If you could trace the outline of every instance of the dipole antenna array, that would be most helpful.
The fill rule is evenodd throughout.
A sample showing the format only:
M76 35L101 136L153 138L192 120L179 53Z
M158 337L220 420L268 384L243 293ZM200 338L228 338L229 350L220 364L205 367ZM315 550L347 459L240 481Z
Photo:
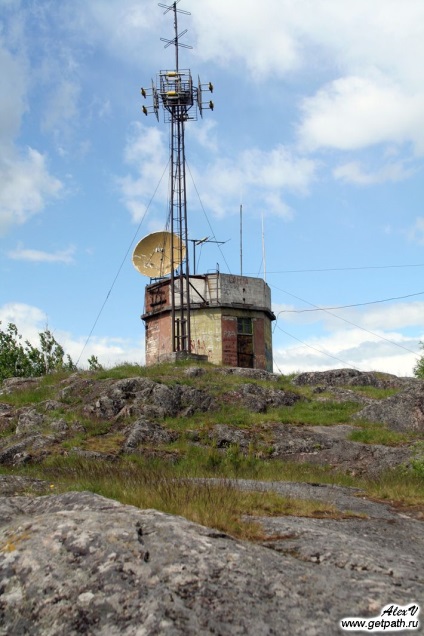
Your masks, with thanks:
M172 39L160 38L165 44L165 48L174 45L175 53L175 67L171 70L161 70L157 75L156 82L152 81L151 89L141 88L141 94L145 99L149 98L149 106L142 105L142 112L146 115L154 113L159 122L159 113L161 105L165 122L170 123L170 205L169 212L171 237L171 258L170 291L172 330L172 352L181 351L191 353L190 309L189 250L184 248L188 243L188 235L185 146L184 134L185 122L198 119L198 112L202 118L204 109L214 110L213 101L203 101L203 90L213 91L213 84L201 84L199 77L197 86L193 85L190 69L179 69L179 48L192 49L189 45L180 42L180 38L187 34L187 29L178 34L178 14L190 15L190 12L177 8L180 0L177 0L170 5L159 3L165 14L172 11L174 19L174 35ZM174 242L174 236L179 237Z

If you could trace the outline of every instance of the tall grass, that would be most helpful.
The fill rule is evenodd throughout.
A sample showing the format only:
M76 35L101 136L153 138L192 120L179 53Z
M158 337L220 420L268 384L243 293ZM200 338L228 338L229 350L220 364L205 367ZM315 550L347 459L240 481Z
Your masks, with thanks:
M238 490L233 482L225 479L212 482L175 476L169 467L143 463L129 460L117 463L99 461L95 462L76 457L61 458L57 457L46 462L38 474L48 479L54 492L62 492L68 490L90 491L143 509L152 508L173 514L181 515L193 521L219 530L240 538L252 540L262 540L266 538L260 523L248 519L249 516L280 516L289 515L324 518L341 518L348 516L331 504L305 499L296 499L271 492L251 492Z
M209 449L209 453L194 454L175 463L160 458L148 459L136 456L108 461L85 459L73 454L51 457L39 464L17 469L2 469L0 472L24 474L46 480L51 487L49 492L63 492L71 490L90 491L143 509L151 508L178 515L242 539L263 540L267 538L259 522L248 517L294 515L337 519L349 516L328 503L282 496L272 492L249 492L238 489L234 478L331 484L358 487L363 495L406 509L412 507L424 509L424 480L419 471L405 470L388 471L376 479L357 478L330 472L326 468L304 464L275 461L269 462L238 456L235 448L224 455L224 459ZM220 478L211 480L207 477Z
M420 474L419 470L399 468L393 471L387 471L378 478L373 480L367 480L363 482L368 496L379 500L383 500L395 506L402 507L412 507L419 506L424 513L424 474Z

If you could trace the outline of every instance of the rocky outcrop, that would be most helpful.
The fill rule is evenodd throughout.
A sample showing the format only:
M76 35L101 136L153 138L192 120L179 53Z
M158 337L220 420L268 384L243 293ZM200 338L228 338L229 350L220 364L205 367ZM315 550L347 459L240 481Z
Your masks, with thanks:
M225 449L235 445L243 452L247 452L250 443L252 439L252 432L244 429L237 428L222 424L217 424L209 433L209 438L218 449Z
M15 411L13 407L9 404L0 402L0 435L13 428L13 423L15 415Z
M328 436L327 445L313 451L303 450L288 454L280 453L273 456L297 462L304 462L325 466L329 469L356 476L365 476L369 478L376 478L383 473L408 464L413 457L413 451L407 447L392 447L379 444L367 444L345 440L336 440ZM296 439L297 446L301 440ZM322 440L319 444L323 444Z
M0 465L17 466L30 462L35 462L40 461L53 453L53 448L55 444L63 439L60 434L56 436L52 435L31 434L24 436L19 442L12 438L12 441L6 437L6 443L0 445Z
M241 456L311 463L352 474L378 478L383 470L410 463L414 450L412 443L393 447L351 441L350 434L363 424L352 418L348 423L323 426L302 424L303 407L316 407L308 401L350 402L346 412L359 411L357 418L382 423L399 432L423 433L424 382L347 370L297 375L292 392L286 379L253 370L215 369L209 390L205 369L194 367L167 375L163 382L140 377L117 380L96 380L88 374L74 374L49 393L47 401L19 407L7 396L0 405L0 464L16 467L11 475L0 475L0 636L27 634L41 636L89 634L106 636L232 634L303 634L311 636L340 634L339 620L348 616L376 616L387 603L410 604L423 598L424 532L422 507L396 509L368 500L360 490L315 483L263 482L243 480L224 480L231 488L277 492L288 497L331 503L337 511L332 518L254 517L263 533L256 543L238 541L213 528L206 528L179 517L152 510L141 510L89 493L54 494L57 485L17 474L19 465L70 452L84 459L74 464L115 461L118 470L126 468L120 456L131 453L178 462L191 444L210 448L210 459L236 465ZM391 398L377 399L356 390L356 385L399 389ZM7 382L3 392L35 387L38 380L27 384ZM222 401L224 407L215 420L211 411L219 409ZM253 413L247 426L243 419L246 412ZM176 426L165 418L180 417Z
M350 441L349 436L357 420L381 423L396 431L420 433L424 428L424 382L416 379L408 379L376 373L363 373L351 368L300 374L293 380L294 390L280 388L279 376L258 370L247 369L217 368L212 371L218 376L241 376L244 380L230 379L227 390L220 377L220 394L217 399L205 380L206 369L200 367L190 367L181 371L181 377L170 375L163 382L144 377L98 380L87 374L74 374L62 381L48 399L32 406L14 407L4 401L0 405L0 464L11 466L40 461L51 454L71 452L92 459L106 459L132 453L158 457L178 457L178 451L168 447L182 436L184 443L216 448L221 454L234 445L243 455L254 454L257 458L276 459L314 463L357 475L376 476L387 469L410 463L415 451L412 444L394 447ZM279 420L280 409L292 409L301 400L358 403L358 412L352 417L349 428L335 425L327 427L282 424ZM189 418L194 415L218 410L222 405L229 406L227 421L213 425L213 417L207 416L204 423L197 417L198 430L174 431L166 422L167 417ZM397 388L400 393L385 399L373 398L357 390L356 386L365 386ZM41 381L17 378L3 382L6 391L31 389ZM244 426L242 420L244 411L259 414L275 413L275 421L257 419L257 425ZM232 406L238 408L237 423L231 420ZM302 386L312 386L312 391L301 391Z
M31 434L35 433L40 432L43 424L44 419L42 415L32 408L26 408L22 409L18 417L18 424L15 431L16 435L20 436L24 434Z
M227 393L223 398L225 402L236 402L243 406L249 411L259 413L265 413L268 409L283 406L292 406L297 402L302 399L300 395L292 391L287 391L276 389L265 388L259 385L251 383L246 383L241 385L235 390Z
M352 419L364 419L375 422L383 423L393 430L403 432L407 431L420 432L424 432L424 382L420 381L403 392L380 401L373 402L354 415Z
M89 493L68 493L33 499L29 497L0 497L0 635L25 634L44 636L91 634L124 636L170 634L183 636L217 634L228 636L236 634L303 634L311 636L340 634L339 620L348 616L375 616L388 602L406 605L423 598L424 589L421 574L424 568L423 524L389 512L385 506L369 503L367 518L338 521L327 519L278 518L258 519L264 528L263 546L235 540L216 530L198 525L182 518L151 510L141 510Z
M264 370L256 369L233 367L223 367L217 369L217 372L226 375L232 375L250 379L259 380L274 381L278 381L279 377L278 375Z
M369 372L362 372L355 369L347 368L318 372L307 372L299 374L292 380L293 385L298 386L345 386L370 386L378 388L400 388L420 382L412 378L400 378L394 375L385 373Z
M171 386L155 382L147 378L131 378L123 380L109 382L103 386L103 390L97 398L94 403L89 403L85 408L86 413L101 418L110 419L131 416L154 418L159 418L181 416L190 416L199 411L203 412L214 408L214 402L211 396L204 391L184 385L175 384Z
M40 378L13 377L4 379L1 385L1 389L0 394L8 394L13 392L17 390L23 389L34 388L38 386L40 382Z
M351 425L319 426L296 426L276 424L265 425L259 429L245 429L232 427L225 425L217 425L209 432L209 437L218 449L226 449L234 445L244 454L252 453L257 457L320 465L355 476L377 477L382 473L400 466L407 465L414 456L414 450L407 446L396 447L384 446L380 444L366 444L349 440L349 434L356 429Z
M359 404L366 405L374 402L374 399L351 389L348 389L343 387L318 385L313 390L314 398L318 401L329 401L342 403L343 402L354 402ZM325 396L320 395L325 393Z
M146 446L155 445L168 444L177 439L179 435L175 432L167 429L156 422L143 419L139 419L132 425L123 447L124 453L132 453Z

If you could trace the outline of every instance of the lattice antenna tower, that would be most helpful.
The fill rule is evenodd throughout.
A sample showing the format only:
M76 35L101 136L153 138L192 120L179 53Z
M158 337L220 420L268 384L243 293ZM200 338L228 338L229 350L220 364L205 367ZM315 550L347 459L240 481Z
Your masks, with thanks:
M193 48L179 41L188 31L178 32L178 14L190 15L191 13L176 7L181 0L177 0L170 5L159 3L159 7L165 9L164 14L172 11L174 20L174 35L172 39L160 38L165 44L165 48L173 45L175 52L175 67L171 70L162 70L157 74L156 83L152 80L151 89L141 89L142 96L150 101L147 106L143 105L142 110L145 115L154 113L159 121L159 110L163 111L164 121L170 124L170 205L169 212L171 239L171 261L170 284L172 331L172 341L173 351L191 352L190 310L189 250L185 249L188 239L185 145L184 134L185 122L198 119L198 112L202 118L204 109L213 110L215 104L210 100L203 101L203 90L213 91L213 84L201 84L199 77L197 86L193 85L190 69L179 69L179 48Z

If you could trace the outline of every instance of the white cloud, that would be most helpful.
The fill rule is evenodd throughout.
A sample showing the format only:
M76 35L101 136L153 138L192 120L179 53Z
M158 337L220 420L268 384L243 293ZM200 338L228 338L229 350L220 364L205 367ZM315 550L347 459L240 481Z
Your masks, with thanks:
M133 125L124 150L124 161L135 171L136 176L129 175L117 179L118 185L121 191L124 203L129 210L134 222L140 222L147 210L148 205L157 188L159 188L158 197L163 204L166 200L168 180L167 175L167 157L164 133L157 127L148 127L136 121Z
M15 57L1 45L0 39L0 92L2 96L0 103L0 145L7 147L12 142L19 129L22 116L26 110L27 106L26 93L26 75L25 64L23 60Z
M31 306L21 303L8 303L0 307L0 320L2 323L3 327L9 323L13 323L17 325L19 330L25 338L29 337L27 334L36 332L36 334L41 327L42 330L45 326L47 321L47 317L45 313L37 307Z
M403 77L410 85L421 86L424 72L421 62L424 54L424 46L421 26L424 20L424 8L421 0L410 0L406 3L398 0L356 0L347 7L339 0L322 0L312 3L308 0L268 0L263 4L250 0L244 2L242 10L237 3L224 0L202 0L202 11L198 11L198 1L188 0L185 4L191 11L199 42L195 52L206 59L217 60L229 66L237 59L241 60L249 70L257 76L282 76L308 63L315 74L336 65L343 73L356 73L366 68L378 68L384 71L388 70L396 77Z
M317 329L320 329L319 324L328 332L338 332L342 327L364 333L381 340L387 339L391 340L392 336L388 330L393 330L395 339L402 339L401 330L413 327L418 328L422 327L422 319L424 308L424 301L420 300L397 302L392 301L368 305L364 307L356 307L316 311L307 311L303 313L296 313L280 314L280 323L285 321L295 323L300 325L317 324Z
M282 195L277 192L264 192L262 201L261 205L258 201L259 206L257 211L263 212L264 214L277 216L283 219L290 220L293 218L294 214L293 209L282 199Z
M27 76L26 63L21 57L14 56L2 46L0 40L0 91L2 95L0 102L0 236L15 225L21 225L43 209L47 200L58 195L62 186L59 180L51 175L48 170L45 156L35 149L27 147L24 152L19 150L16 145L15 140L19 132L22 120L27 108L27 94L29 81Z
M273 308L280 312L274 334L274 357L282 372L289 373L296 371L319 370L346 367L355 367L361 370L374 370L392 373L399 375L412 375L414 366L421 354L418 342L424 338L422 315L424 311L424 301L417 300L410 302L394 302L327 312L290 313L292 305L280 305ZM282 338L289 343L284 348L277 344ZM405 335L405 330L416 332L417 336Z
M363 167L360 162L354 161L341 165L333 170L333 175L335 179L341 180L350 183L354 183L358 185L370 185L382 183L389 181L394 182L400 181L408 178L414 174L414 169L406 169L403 161L389 163L374 171L366 171Z
M138 2L134 0L92 0L88 3L84 0L78 0L66 8L66 13L69 18L70 26L75 33L91 46L102 47L115 56L126 61L145 59L152 55L150 43L152 35L158 40L157 34L163 26L163 16L156 3Z
M424 217L417 217L414 226L407 231L407 235L411 241L415 242L421 245L424 245Z
M283 200L286 193L304 194L315 178L317 166L316 162L297 155L290 149L279 144L267 152L253 147L234 157L227 157L217 154L204 169L191 170L197 187L207 208L213 211L216 216L221 217L229 214L231 210L238 211L241 200L249 202L249 208L259 213L272 214L289 220L293 215L292 208ZM212 192L210 187L212 182L215 185Z
M195 125L191 126L187 129L187 137L189 136L195 140L200 146L214 153L218 151L218 145L217 122L211 119L202 120Z
M233 209L235 214L239 207L242 192L244 197L249 200L251 208L266 214L272 214L285 218L292 218L292 210L282 198L286 191L304 195L315 178L317 162L297 155L289 148L279 144L269 151L253 148L244 151L235 157L225 157L216 146L214 154L210 146L209 162L206 166L190 165L190 172L187 176L187 188L189 197L194 195L193 180L205 206L220 218ZM145 212L147 204L163 174L168 149L165 145L165 135L158 127L151 128L139 123L134 123L125 150L125 161L136 172L137 177L127 176L118 180L125 204L130 211L134 221L140 221ZM163 183L159 194L163 204L166 200L166 190ZM201 134L200 143L204 145L205 141Z
M418 301L406 302L386 303L372 308L368 308L366 312L362 312L362 316L358 315L353 315L351 320L357 320L362 327L372 330L376 329L393 330L404 329L410 327L421 327L423 323L424 307L424 301L416 300Z
M112 367L124 363L133 363L144 365L145 361L145 349L144 340L140 339L135 341L118 337L108 337L104 338L92 337L84 350L78 365L79 368L88 368L87 360L94 355L104 367ZM58 333L57 339L75 363L77 361L82 351L83 343L82 339L75 339L75 337L66 333Z
M0 235L6 233L13 225L20 225L26 222L34 215L42 211L48 199L58 196L62 188L61 182L49 174L46 164L46 158L36 150L28 148L25 156L21 158L16 157L14 152L10 151L9 155L5 154L0 158Z
M244 0L243 5L223 0L204 0L201 12L196 2L191 3L194 24L198 34L199 43L195 53L204 59L211 59L228 67L241 60L255 79L271 75L280 76L298 67L301 57L300 44L287 25L293 25L293 19L296 10L290 3L279 0L267 0L265 7L254 0Z
M69 264L74 262L75 247L72 246L64 250L60 250L55 252L47 252L39 250L24 248L21 244L16 249L9 251L7 255L10 259L27 261L31 262L56 263L62 263Z
M286 188L295 192L305 192L314 178L317 164L312 160L298 156L281 144L279 144L269 151L265 151L255 148L244 151L238 159L246 184L251 183L271 191Z
M355 76L350 76L335 80L321 89L312 97L306 98L302 103L303 120L299 128L299 137L302 145L312 150L325 147L341 150L356 150L380 143L399 143L412 142L420 152L424 152L424 92L416 94L407 93L399 86L393 83L390 79L379 76L371 78Z
M274 358L279 369L284 373L290 373L298 371L326 370L334 368L353 367L363 371L380 371L402 376L413 374L413 369L419 356L419 350L418 341L423 337L413 338L406 338L399 333L389 333L381 332L381 335L395 343L402 345L405 349L356 329L340 329L328 335L308 337L303 337L303 346L298 345L283 347L274 346Z
M80 94L80 87L76 82L65 79L55 85L53 90L47 100L45 112L44 112L42 124L45 130L49 131L53 131L58 128L62 129L65 123L76 119L78 112L78 101Z

